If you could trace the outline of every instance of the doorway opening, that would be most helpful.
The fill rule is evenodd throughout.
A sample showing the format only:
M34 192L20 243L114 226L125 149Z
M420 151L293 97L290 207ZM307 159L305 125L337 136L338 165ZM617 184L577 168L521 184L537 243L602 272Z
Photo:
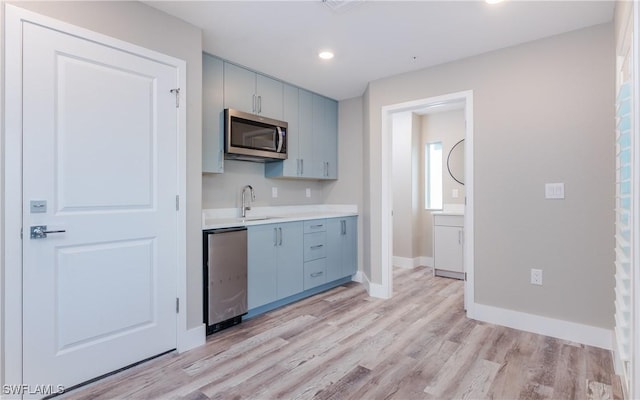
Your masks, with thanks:
M383 292L387 293L387 297L391 297L393 292L393 267L394 263L393 250L393 209L394 205L393 170L393 118L401 113L428 114L437 110L450 110L459 109L463 110L465 123L464 132L465 149L464 156L464 201L461 207L464 211L464 231L463 258L464 275L466 279L464 285L464 304L468 314L472 310L474 301L473 286L474 279L473 256L474 252L473 241L473 146L473 93L472 90L454 93L386 106L382 108L382 128L381 137L382 161L381 242L383 249L383 256L381 261L382 283Z

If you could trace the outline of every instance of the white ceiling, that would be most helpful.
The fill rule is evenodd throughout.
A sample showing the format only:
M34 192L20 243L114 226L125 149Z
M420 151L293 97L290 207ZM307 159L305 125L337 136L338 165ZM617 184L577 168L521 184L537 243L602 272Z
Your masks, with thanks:
M306 1L147 1L148 5L178 17L202 29L204 51L258 71L338 100L362 95L368 82L382 78L447 62L613 20L614 1L528 1L512 0L492 6L482 1L364 1L348 5L335 11L319 0ZM316 53L325 48L334 50L336 57L329 61L320 60Z

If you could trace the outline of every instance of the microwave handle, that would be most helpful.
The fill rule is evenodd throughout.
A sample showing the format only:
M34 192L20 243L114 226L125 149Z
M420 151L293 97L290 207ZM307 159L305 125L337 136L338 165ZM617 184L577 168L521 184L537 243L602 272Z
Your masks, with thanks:
M279 153L282 151L283 144L284 138L283 132L281 128L280 126L276 127L278 135L278 144L276 152Z

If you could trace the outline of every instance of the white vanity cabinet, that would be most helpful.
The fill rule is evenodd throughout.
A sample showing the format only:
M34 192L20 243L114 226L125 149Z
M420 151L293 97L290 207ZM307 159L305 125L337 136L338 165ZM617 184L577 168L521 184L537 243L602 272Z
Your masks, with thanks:
M433 234L434 268L434 275L442 276L460 279L464 279L463 256L464 230L464 214L445 213L433 213L433 224L434 230Z

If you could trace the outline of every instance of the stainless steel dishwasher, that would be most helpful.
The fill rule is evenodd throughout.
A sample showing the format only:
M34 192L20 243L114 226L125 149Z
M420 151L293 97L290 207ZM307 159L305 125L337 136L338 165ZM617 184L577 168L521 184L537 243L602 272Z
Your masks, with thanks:
M247 227L242 227L207 230L203 231L204 267L204 319L208 335L241 322L241 316L247 313L248 308L247 297Z

